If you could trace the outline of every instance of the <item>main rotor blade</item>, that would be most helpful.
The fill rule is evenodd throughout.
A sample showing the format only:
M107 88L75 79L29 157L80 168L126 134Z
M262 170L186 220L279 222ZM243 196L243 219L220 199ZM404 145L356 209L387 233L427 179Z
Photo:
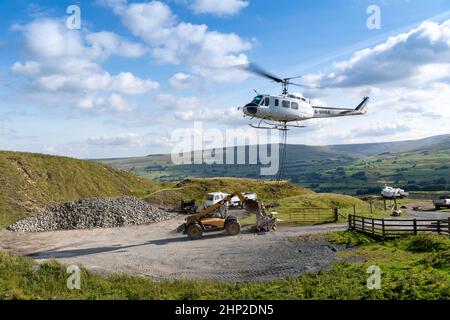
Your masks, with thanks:
M293 79L298 79L304 77L302 76L295 76L297 77L292 77L286 78L283 80L289 81Z
M272 80L279 83L286 83L287 80L281 78L273 75L256 65L254 64L250 64L246 66L245 65L244 69L255 74Z
M312 86L304 84L294 83L288 82L289 86L290 85L306 88L309 89L318 89L321 87L317 86Z

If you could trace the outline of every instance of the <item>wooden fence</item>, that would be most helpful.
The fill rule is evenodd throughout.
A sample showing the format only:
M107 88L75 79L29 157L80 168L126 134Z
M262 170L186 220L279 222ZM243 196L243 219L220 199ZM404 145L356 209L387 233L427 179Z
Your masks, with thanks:
M289 208L288 212L289 218L289 222L310 224L329 223L338 222L339 217L338 208Z
M354 215L349 215L348 220L349 230L355 230L360 232L367 233L385 238L388 237L395 237L405 235L416 235L420 232L429 232L450 235L450 217L448 220L412 219L380 219L370 218Z

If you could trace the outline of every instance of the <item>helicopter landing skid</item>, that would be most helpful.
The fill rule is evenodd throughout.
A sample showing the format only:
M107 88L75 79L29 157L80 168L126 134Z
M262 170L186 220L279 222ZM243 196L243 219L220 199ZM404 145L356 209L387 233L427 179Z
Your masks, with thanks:
M272 123L268 122L264 120L261 120L257 126L252 124L248 125L255 129L272 130L287 131L291 130L288 128L304 128L307 126L298 125L300 124L294 125L290 125L286 123L288 122ZM263 122L269 126L262 126Z

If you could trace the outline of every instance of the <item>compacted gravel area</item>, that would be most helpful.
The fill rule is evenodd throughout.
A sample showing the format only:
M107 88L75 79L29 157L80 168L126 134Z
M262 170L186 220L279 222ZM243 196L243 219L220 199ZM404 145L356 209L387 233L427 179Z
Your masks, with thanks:
M102 274L108 274L116 272L141 275L157 279L196 279L231 282L260 281L296 276L305 272L314 272L329 268L337 257L337 253L346 248L330 244L324 236L308 236L325 232L346 230L346 224L333 224L307 227L289 228L279 228L278 231L265 234L257 234L244 229L242 234L233 237L218 233L206 234L202 240L191 241L185 236L173 232L183 222L185 217L179 216L167 221L139 226L131 225L119 228L74 230L32 233L22 233L0 230L0 250L31 257L40 262L55 259L65 264L77 264Z

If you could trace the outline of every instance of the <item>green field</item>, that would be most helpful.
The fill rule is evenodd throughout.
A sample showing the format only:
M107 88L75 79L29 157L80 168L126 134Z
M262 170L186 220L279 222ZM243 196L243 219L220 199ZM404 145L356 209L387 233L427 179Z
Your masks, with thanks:
M421 140L372 144L327 146L323 147L296 145L287 145L286 167L282 177L298 185L323 193L340 193L356 195L379 194L385 184L401 187L409 191L428 192L445 192L450 189L450 136L439 136ZM101 160L102 162L152 180L161 181L178 181L188 178L196 177L200 178L213 177L236 177L260 179L266 179L275 177L261 177L259 165L190 165L176 166L172 164L170 155L157 155L138 158ZM234 150L236 154L244 153L248 150L242 146ZM230 152L230 149L225 149L224 153Z
M81 276L81 290L70 290L66 288L67 275L65 267L55 262L46 263L38 266L31 259L12 256L4 253L0 253L0 299L172 299L176 300L217 299L223 300L246 299L264 299L268 300L299 299L313 300L318 299L341 299L345 300L376 299L398 300L413 299L435 299L448 300L450 296L450 240L447 236L423 235L384 242L377 242L371 238L350 232L343 232L330 235L331 242L358 246L355 250L340 252L340 260L329 270L325 270L315 274L304 274L298 277L275 281L237 284L217 283L194 281L152 281L142 277L121 275L100 276L83 269ZM377 265L381 270L381 290L369 290L366 285L368 276L367 267ZM360 262L354 262L356 256Z

